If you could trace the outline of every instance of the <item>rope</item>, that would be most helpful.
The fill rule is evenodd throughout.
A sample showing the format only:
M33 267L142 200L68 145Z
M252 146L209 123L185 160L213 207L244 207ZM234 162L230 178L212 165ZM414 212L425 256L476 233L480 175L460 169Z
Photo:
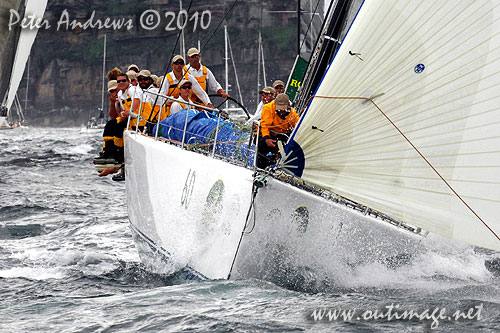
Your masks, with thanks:
M255 198L258 192L259 187L255 184L262 181L267 177L267 175L259 181L254 181L254 183L252 189L252 197L248 212L247 213L245 224L241 234L240 237L237 248L234 255L229 274L228 275L227 279L230 279L233 269L235 261L237 257L242 240L244 235L247 235L254 231L255 223L255 206L254 208L255 202ZM250 214L252 211L254 212L253 217L253 223L254 221L252 228L249 232L245 232L246 229L248 225Z
M311 96L306 104L307 105L312 98L337 99L356 99L370 101L378 110L403 137L428 165L435 173L446 185L452 192L479 220L500 242L500 237L479 215L460 195L439 172L432 164L424 155L411 141L403 132L371 98L363 97L342 97L320 96Z

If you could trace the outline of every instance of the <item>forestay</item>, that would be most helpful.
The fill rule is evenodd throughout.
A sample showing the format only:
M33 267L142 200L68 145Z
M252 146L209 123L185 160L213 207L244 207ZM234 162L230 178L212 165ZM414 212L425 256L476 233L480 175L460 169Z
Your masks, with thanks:
M500 95L500 2L495 0L468 1L440 0L383 1L366 0L360 10L314 97L302 116L301 121L286 148L285 168L305 180L392 216L430 231L483 247L500 250Z

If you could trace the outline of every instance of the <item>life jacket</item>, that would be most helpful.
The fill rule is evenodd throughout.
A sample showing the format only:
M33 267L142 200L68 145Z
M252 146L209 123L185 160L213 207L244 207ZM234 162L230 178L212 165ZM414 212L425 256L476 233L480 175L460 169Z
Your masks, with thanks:
M276 112L276 102L272 100L272 102L265 104L262 111L261 122L260 120L261 130L261 137L267 137L265 136L275 137L279 134L289 134L297 124L299 117L293 108L285 119L280 118Z
M180 91L179 90L178 83L176 84L174 84L174 78L172 78L170 74L169 72L166 76L167 79L169 83L169 91L167 92L167 96L171 96L178 99ZM186 71L184 74L184 75L183 79L188 80L189 80L189 73Z
M174 84L174 78L172 78L171 73L167 73L166 77L169 83L169 89L167 93L167 96L169 96L173 97L177 99L179 97L180 91L178 85L180 81L176 84ZM162 112L161 121L170 115L170 105L166 105L165 109ZM183 79L188 80L189 80L189 75L188 71L185 71Z
M207 67L203 65L202 67L203 73L201 77L195 77L195 78L200 85L204 91L208 93L207 86L207 77L208 71ZM205 106L201 99L199 99L197 95L191 91L190 96L189 94L189 99L195 103L198 104ZM188 69L185 65L184 70L188 72ZM202 108L197 110L202 111Z
M203 65L202 67L203 71L203 75L200 77L195 77L195 78L198 82L204 91L208 93L207 88L207 76L208 72L207 67ZM187 73L188 71L188 69L185 65L184 69Z
M130 111L132 106L133 101L128 92L128 88L126 92L127 94L127 99L121 99L119 102L121 111ZM136 119L132 118L130 124L130 128L135 128L133 127L137 125ZM118 116L117 121L118 123L122 121L127 121L127 119L122 119L119 117Z

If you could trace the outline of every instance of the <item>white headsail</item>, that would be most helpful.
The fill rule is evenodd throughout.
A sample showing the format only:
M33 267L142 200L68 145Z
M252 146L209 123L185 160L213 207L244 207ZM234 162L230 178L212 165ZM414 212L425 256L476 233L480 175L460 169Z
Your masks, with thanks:
M39 29L22 29L19 39L13 65L11 79L7 99L5 105L9 110L11 107L24 72L26 64L30 54L32 46L35 40L38 30ZM37 18L42 18L46 8L47 0L26 0L25 17L32 15Z
M286 149L285 168L307 181L327 189L396 218L439 234L483 247L500 250L500 4L497 0L418 0L396 1L365 0L357 16L315 95L302 117L300 123Z

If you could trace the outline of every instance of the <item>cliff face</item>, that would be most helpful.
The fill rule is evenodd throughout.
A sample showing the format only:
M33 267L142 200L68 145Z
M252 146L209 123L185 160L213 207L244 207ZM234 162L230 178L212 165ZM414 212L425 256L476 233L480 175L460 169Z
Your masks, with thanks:
M103 35L107 36L107 51L106 72L116 66L124 70L131 62L160 76L164 74L172 54L179 54L180 45L176 44L179 34L178 24L182 26L181 16L187 12L190 2L183 0L183 7L186 12L180 11L180 1L151 0L139 3L131 0L92 1L70 0L50 0L45 17L51 28L40 28L31 56L27 116L29 123L51 126L64 126L79 125L86 122L90 114L97 115L97 109L101 104L103 45ZM201 44L202 62L212 70L220 83L225 87L224 42L224 24L227 28L245 105L252 113L257 103L258 33L262 32L266 76L268 86L276 79L286 81L296 56L296 2L254 0L238 1L221 24L223 18L233 4L233 0L218 1L194 0L189 9L187 25L184 29L185 49ZM231 63L229 72L230 94L237 97L236 84ZM148 14L153 15L152 22L159 19L158 28L150 30L146 27ZM104 24L107 18L109 23L123 24L122 29L100 27L98 23ZM18 93L22 101L25 97L26 77ZM81 25L72 25L73 20Z

